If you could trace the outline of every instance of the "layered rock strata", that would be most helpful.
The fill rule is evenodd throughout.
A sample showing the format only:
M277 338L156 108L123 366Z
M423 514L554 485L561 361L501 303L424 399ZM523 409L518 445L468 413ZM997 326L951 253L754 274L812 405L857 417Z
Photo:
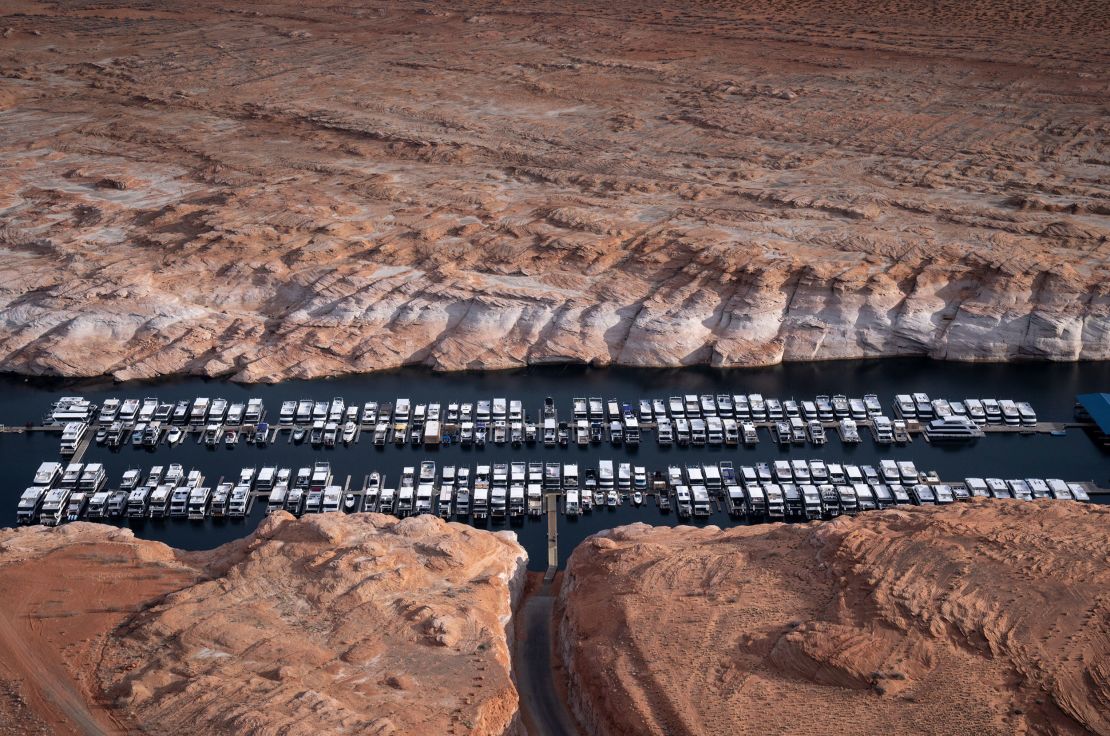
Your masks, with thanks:
M487 4L323 3L53 4L14 0L4 10L0 60L0 369L32 374L145 378L173 374L226 375L245 381L274 381L422 364L441 369L498 368L562 361L648 365L761 365L780 361L906 355L958 360L1110 359L1110 166L1105 3L1092 2L916 4L763 0L753 4L547 3L541 8Z
M0 675L9 698L0 700L0 722L59 733L229 733L502 734L519 732L517 693L511 677L509 646L514 598L522 588L526 555L512 534L486 532L424 516L405 520L371 514L332 514L297 520L281 512L267 519L253 536L204 553L182 553L109 526L78 523L51 530L0 531Z
M1071 502L1012 502L892 510L810 525L765 525L724 530L627 526L588 539L571 556L560 600L560 647L570 678L570 701L586 732L600 736L624 734L1012 734L1108 734L1110 725L1110 509Z

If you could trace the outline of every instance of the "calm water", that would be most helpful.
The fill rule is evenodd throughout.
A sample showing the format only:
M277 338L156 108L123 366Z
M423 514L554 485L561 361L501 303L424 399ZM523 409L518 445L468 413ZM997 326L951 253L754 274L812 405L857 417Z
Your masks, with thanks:
M421 402L471 401L498 396L522 400L533 419L539 414L545 395L554 397L561 417L569 420L572 396L600 396L629 402L684 393L761 393L769 397L804 399L822 393L877 394L887 407L895 394L924 390L935 398L996 397L1030 401L1042 420L1070 420L1075 394L1110 389L1110 363L986 365L944 364L921 360L887 360L784 365L766 369L720 371L709 369L656 370L547 367L510 372L438 374L417 369L330 380L290 382L273 386L247 386L195 379L153 384L69 383L0 377L0 422L14 426L39 419L55 397L77 393L99 402L108 397L156 397L164 401L205 396L245 401L249 396L262 396L273 421L283 399L343 397L349 405L371 400L382 402L405 396ZM727 460L739 465L785 458L813 458L876 465L881 458L909 459L952 480L967 476L1056 477L1110 484L1110 454L1098 448L1082 431L1070 430L1066 436L989 435L970 446L932 446L919 439L907 447L879 448L866 434L861 445L845 446L834 433L825 447L802 446L780 449L762 429L760 444L752 448L659 448L649 431L638 450L601 445L588 448L501 447L375 448L367 438L350 446L316 450L308 445L289 444L285 434L267 448L241 445L209 449L190 439L175 447L154 451L128 446L115 451L93 445L83 460L105 463L113 486L127 468L175 462L202 470L209 485L248 466L278 465L295 468L322 459L330 461L337 479L352 475L355 488L372 469L386 474L388 485L395 486L402 467L429 458L441 466L530 460L576 462L583 468L605 458L646 466L649 472L673 464ZM0 495L0 519L14 523L15 504L41 461L57 458L57 434L0 434L0 454L5 470ZM137 535L188 549L209 548L249 533L263 517L260 503L249 519L198 522L150 520L131 524ZM560 554L564 560L581 539L598 530L625 523L677 524L675 515L661 515L651 501L640 509L599 510L573 521L560 516ZM489 526L515 530L537 570L546 565L545 521L526 520L522 525ZM722 512L715 512L707 523L729 525L734 523Z

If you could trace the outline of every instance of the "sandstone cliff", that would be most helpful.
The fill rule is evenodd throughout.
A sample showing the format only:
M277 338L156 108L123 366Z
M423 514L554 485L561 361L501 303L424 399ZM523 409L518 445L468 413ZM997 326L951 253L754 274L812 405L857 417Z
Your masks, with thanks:
M1110 359L1110 179L1107 5L1096 0L937 4L766 0L753 3L544 3L542 7L463 2L446 5L215 2L74 4L6 2L0 53L0 369L29 373L142 378L185 372L263 382L425 363L441 369L498 368L557 361L660 365L753 365L795 360L907 354L962 360Z
M254 536L205 553L181 553L158 543L136 540L129 531L96 524L70 524L55 530L0 531L0 686L0 732L104 733L141 730L146 733L230 733L501 734L517 730L517 694L510 676L511 599L521 588L525 553L511 535L489 533L423 516L402 521L386 516L329 514L297 521L283 513L267 519Z
M623 734L1110 734L1110 508L1071 503L1018 501L884 511L812 525L767 525L726 530L629 526L587 540L572 555L562 590L560 644L571 679L571 704L589 733L604 736Z

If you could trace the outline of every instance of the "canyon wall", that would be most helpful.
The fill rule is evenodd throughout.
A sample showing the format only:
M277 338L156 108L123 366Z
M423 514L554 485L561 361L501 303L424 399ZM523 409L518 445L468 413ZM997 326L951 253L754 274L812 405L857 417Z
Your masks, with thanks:
M5 733L300 734L519 734L517 693L511 677L509 648L513 599L522 589L526 555L512 534L487 532L425 516L403 520L372 514L326 514L297 521L283 512L269 517L254 535L209 552L184 553L106 525L76 523L53 529L0 530L0 730Z
M569 676L570 706L593 736L739 734L1110 734L1110 508L1075 503L1006 501L890 510L826 523L697 529L629 525L589 538L571 555L558 606L560 647Z
M564 661L571 707L588 734L828 734L831 723L850 733L1110 734L1110 555L1110 508L1069 502L992 502L937 508L901 508L823 523L740 527L621 527L587 539L572 554L556 606L557 651ZM521 594L526 556L511 534L483 531L426 516L403 520L372 514L326 514L297 520L278 512L249 537L207 552L181 552L108 525L76 523L53 529L0 530L0 733L220 733L519 734L521 727L508 650L515 597Z
M535 7L486 3L146 3L52 4L13 0L3 9L0 58L0 371L131 379L190 373L266 382L426 363L439 369L498 368L562 361L648 365L758 365L781 361L907 354L959 360L1110 359L1110 61L1107 6L1095 0L925 5L895 2L768 0L752 3L548 3Z

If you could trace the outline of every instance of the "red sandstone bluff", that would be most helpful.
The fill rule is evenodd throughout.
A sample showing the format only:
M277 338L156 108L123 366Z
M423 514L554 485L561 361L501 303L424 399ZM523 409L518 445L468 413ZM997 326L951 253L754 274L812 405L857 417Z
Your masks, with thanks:
M360 372L415 362L449 370L574 360L637 365L753 365L795 360L904 355L966 360L1110 359L1110 129L1107 125L1110 7L1104 0L971 0L964 2L761 0L754 2L352 2L45 2L5 0L0 15L0 369L25 373L143 378L174 374L226 375L253 382Z
M892 510L808 525L764 525L726 530L627 526L586 541L572 555L562 591L561 649L570 677L571 705L589 733L604 736L631 734L703 735L738 734L1110 734L1110 508L1066 502L998 501Z
M403 520L372 514L331 514L296 520L282 512L268 518L253 536L204 553L184 553L106 525L75 523L51 530L41 527L0 532L0 733L300 734L468 734L495 736L518 733L518 697L509 670L512 605L521 588L525 554L512 535L487 532L425 516Z

